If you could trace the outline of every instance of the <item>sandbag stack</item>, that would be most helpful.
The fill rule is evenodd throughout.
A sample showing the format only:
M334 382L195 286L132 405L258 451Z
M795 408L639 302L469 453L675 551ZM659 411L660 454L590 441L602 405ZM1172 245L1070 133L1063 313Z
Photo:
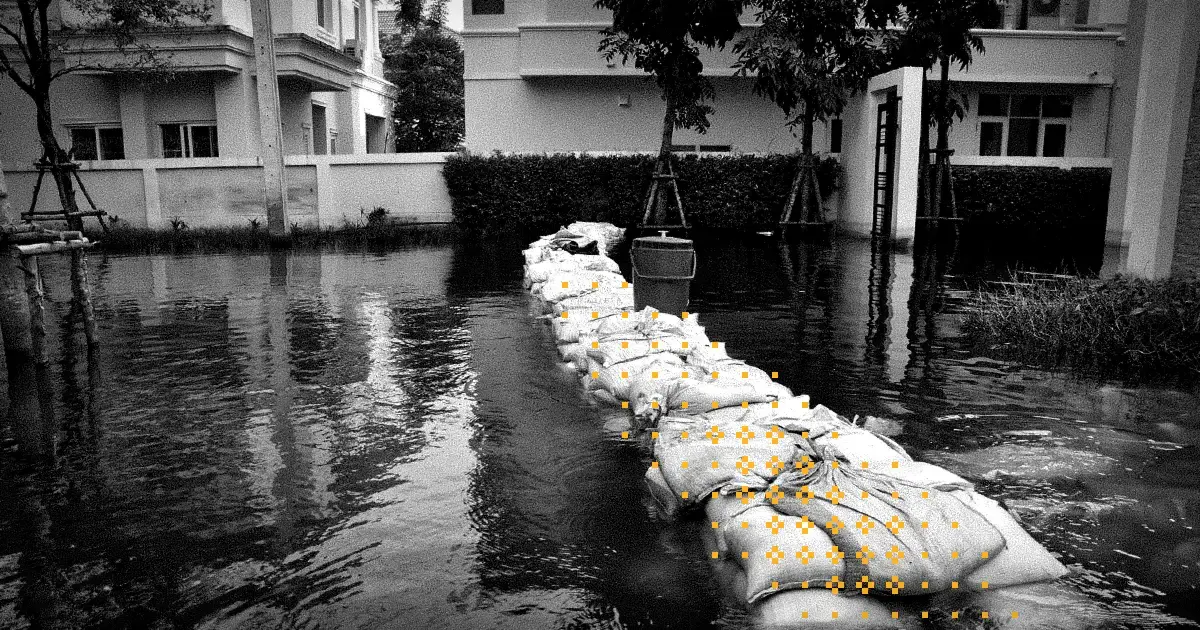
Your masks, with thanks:
M645 477L649 490L665 516L704 512L712 527L713 558L736 587L767 624L835 619L840 608L842 621L893 620L891 598L955 591L976 591L1056 579L1068 570L1026 533L999 504L975 492L971 483L937 466L913 460L898 443L863 428L775 382L775 376L729 356L723 344L709 340L695 313L665 314L650 308L634 312L632 288L607 253L623 238L623 231L608 224L576 223L533 243L525 252L527 286L551 324L562 360L578 373L584 389L599 403L629 409L635 429L648 434L654 460ZM597 254L572 254L565 250L586 251L594 241Z

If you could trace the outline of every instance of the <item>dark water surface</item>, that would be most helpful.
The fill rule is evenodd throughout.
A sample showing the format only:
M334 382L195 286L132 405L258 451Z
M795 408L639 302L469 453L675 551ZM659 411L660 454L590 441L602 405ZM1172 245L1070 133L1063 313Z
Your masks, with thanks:
M642 486L644 454L614 433L615 416L585 403L575 378L558 367L551 336L531 315L517 251L449 246L373 254L272 254L93 258L94 295L103 343L95 370L56 358L49 371L58 449L52 464L23 464L6 428L0 472L0 627L472 628L739 627L744 614L721 599L695 522L665 523L654 515ZM1034 535L1077 571L1070 579L1115 627L1162 627L1199 614L1191 606L1200 577L1200 430L1200 397L1191 392L1082 382L977 357L959 338L956 313L966 294L954 280L928 282L910 254L873 252L868 242L783 246L763 238L703 246L693 305L712 339L728 342L731 354L780 375L781 382L846 415L885 417L896 439L919 455L968 477L1021 513ZM75 339L60 329L68 295L61 269L47 261L53 358Z

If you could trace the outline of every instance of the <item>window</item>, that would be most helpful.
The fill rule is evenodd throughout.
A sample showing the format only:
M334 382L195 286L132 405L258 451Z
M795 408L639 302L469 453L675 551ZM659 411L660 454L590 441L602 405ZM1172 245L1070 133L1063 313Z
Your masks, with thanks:
M216 125L211 123L161 124L163 158L197 157L218 157L218 138Z
M110 127L89 126L70 128L72 148L76 160L109 160L124 159L123 136L123 130L119 127Z
M830 147L829 152L835 154L840 154L842 149L842 120L839 118L831 121L829 129L830 133Z
M978 104L979 122L979 156L989 156L1064 157L1073 108L1073 100L1071 96L1024 94L1009 95L1001 94L980 94Z
M360 34L359 28L360 12L360 7L356 5L353 11L354 27L354 38L356 45L359 40Z
M1089 22L1089 0L1076 0L1075 25L1087 25Z
M472 15L502 15L505 11L504 0L471 0L472 6Z
M332 26L332 21L331 0L316 0L316 6L317 22L318 26L328 29Z

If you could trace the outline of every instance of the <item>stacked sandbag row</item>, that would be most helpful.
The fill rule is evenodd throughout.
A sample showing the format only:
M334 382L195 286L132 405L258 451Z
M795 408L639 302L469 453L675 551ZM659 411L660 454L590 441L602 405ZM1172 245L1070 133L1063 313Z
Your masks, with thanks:
M845 617L892 618L887 598L960 590L977 590L1055 579L1067 570L1037 543L998 504L974 492L970 483L942 468L913 460L897 443L859 427L821 405L814 408L763 371L729 356L721 343L710 341L694 314L667 314L650 308L633 313L632 289L605 253L619 235L594 224L575 224L534 243L525 253L528 286L551 322L562 360L579 373L584 388L600 402L629 409L637 426L649 431L654 460L646 475L647 486L665 515L704 511L712 525L713 559L746 601L766 617L783 621L827 617L841 606ZM568 254L559 247L564 239L593 239L606 244L596 255Z

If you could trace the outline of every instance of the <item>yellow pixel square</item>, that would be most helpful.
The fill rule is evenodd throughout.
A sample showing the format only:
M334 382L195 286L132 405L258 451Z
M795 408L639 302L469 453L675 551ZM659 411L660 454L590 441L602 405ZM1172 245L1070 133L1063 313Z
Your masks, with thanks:
M981 616L982 619L988 619L989 617L989 612L987 611L982 611Z
M628 311L623 311L621 315L622 318L624 319L628 319L629 314Z
M719 406L719 405L718 401L713 401L712 403L712 407L713 409L717 409Z
M659 435L660 434L656 431L653 431L651 435L652 439L658 439Z
M659 462L655 461L651 464L652 469L653 468L659 468Z
M626 379L627 379L629 374L628 371L622 371L621 374L621 378Z
M563 289L567 289L569 284L567 281L563 281L562 283L562 287Z
M749 403L747 402L749 401L744 401L741 403L741 407L744 408L748 408Z
M599 345L599 342L597 341L593 341L592 344L592 348L594 349L598 349Z
M629 402L627 401L622 401L621 405L623 409L628 409L629 407Z
M959 585L957 581L952 581L951 588L954 589L958 589Z
M719 376L719 372L715 371L714 370L711 374L711 376L713 379L717 379Z
M689 347L687 341L683 341L682 343L682 347L683 349L687 349Z
M599 287L599 282L597 281L593 281L592 284L592 288L594 289L598 289Z
M713 559L717 559L719 555L717 551L713 551L711 554L711 556Z
M687 371L683 371L681 375L681 377L685 379L688 378L689 378L689 372Z
M892 466L893 469L895 469L899 468L899 462L897 461L893 461L891 466Z
M653 319L657 319L659 315L659 312L655 311L653 313L652 311L651 318Z
M898 619L899 615L900 614L896 611L893 611L891 614L893 619Z
M650 344L653 349L657 349L659 344L659 342L658 341L654 341Z
M771 406L773 408L778 408L778 401L772 401Z
M689 495L688 491L682 491L681 494L681 498L686 499L690 496Z
M982 581L981 584L981 588L986 589L989 587L989 583L986 581Z
M599 316L599 312L597 311L593 311L591 315L593 319L597 319Z
M958 611L952 611L952 617L953 619L957 619L959 615Z
M927 619L929 616L929 615L928 611L922 611L921 616L923 619Z
M742 374L742 378L745 379L749 377L749 372L745 371L743 371Z
M711 345L712 345L712 348L719 348L719 342L713 341Z
M981 558L986 559L989 557L989 552L985 551L984 551L982 552L981 553Z
M716 521L712 521L711 524L713 529L718 529L719 527L719 523Z
M598 379L599 377L599 372L597 371L593 371L591 374L592 378L594 379Z
M652 371L651 374L651 378L656 379L658 378L658 372L656 371Z
M687 409L688 407L688 403L687 401L683 401L681 404L681 408L683 409Z
M622 341L621 344L622 349L626 349L630 346L629 345L628 341Z
M659 404L658 401L652 401L651 405L653 409L657 409L659 408Z
M624 439L628 439L629 434L628 431L624 431L621 433L621 437Z
M689 316L689 312L685 311L681 313L681 319L687 319Z
M622 284L621 288L625 289L628 288L629 288L629 284L627 281L623 281Z
M568 317L568 312L564 311L561 315L562 320L563 319L567 319Z
M774 371L771 374L771 378L775 379L778 378L778 372Z

